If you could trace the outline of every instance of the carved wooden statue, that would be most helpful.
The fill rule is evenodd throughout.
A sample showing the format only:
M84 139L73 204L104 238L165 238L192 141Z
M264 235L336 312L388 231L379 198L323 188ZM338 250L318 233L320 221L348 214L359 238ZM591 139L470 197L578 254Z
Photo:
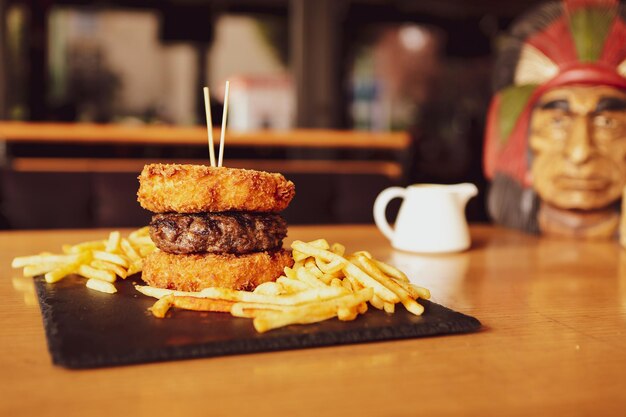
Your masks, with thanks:
M548 3L529 13L514 24L509 37L503 40L495 75L496 93L492 101L488 117L484 158L486 174L492 181L488 203L490 213L496 222L508 226L545 234L597 238L614 236L619 225L620 202L626 181L626 8L616 1L604 0L569 1Z

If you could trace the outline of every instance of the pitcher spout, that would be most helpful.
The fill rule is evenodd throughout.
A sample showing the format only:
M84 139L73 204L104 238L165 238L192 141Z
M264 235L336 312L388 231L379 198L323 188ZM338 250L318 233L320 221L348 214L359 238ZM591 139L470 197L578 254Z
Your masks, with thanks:
M478 194L478 188L474 184L470 183L462 183L451 186L451 190L454 192L461 207L464 207L470 199Z

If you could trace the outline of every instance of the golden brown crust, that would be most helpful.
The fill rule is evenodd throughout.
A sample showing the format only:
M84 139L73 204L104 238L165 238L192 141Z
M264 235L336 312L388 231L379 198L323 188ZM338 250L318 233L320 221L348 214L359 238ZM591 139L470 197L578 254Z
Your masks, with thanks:
M281 174L250 170L222 167L213 167L201 165L161 164L150 164L145 166L139 178L140 184L138 195L138 201L143 208L156 213L176 212L181 213L192 213L234 211L277 212L284 210L295 195L295 187L293 183L285 179Z
M142 279L148 284L155 287L194 292L210 287L218 287L242 290L252 290L263 282L274 281L283 273L285 267L291 267L294 262L290 252L283 250L273 252L261 252L245 255L221 254L197 254L187 255L171 254L156 250L145 259L142 275Z

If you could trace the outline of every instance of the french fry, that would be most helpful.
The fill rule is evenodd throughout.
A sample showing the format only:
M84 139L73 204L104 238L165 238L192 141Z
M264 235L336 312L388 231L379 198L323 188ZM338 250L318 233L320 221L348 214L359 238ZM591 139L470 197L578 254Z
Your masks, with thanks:
M281 284L281 286L285 289L287 293L293 293L305 290L309 288L308 285L296 279L288 278L283 276L278 278L276 282Z
M426 299L426 300L430 299L431 295L430 291L426 288L410 284L409 287L414 290L418 295L419 293L419 298Z
M411 298L415 299L419 298L426 299L430 299L430 291L425 288L417 286L409 282L399 281L401 280L395 280L395 282L407 291L411 297Z
M127 276L130 276L142 271L143 269L143 261L140 262L134 263L133 263L128 267L127 272Z
M142 258L144 258L151 253L156 249L156 246L152 245L153 246L147 245L143 245L139 247L139 253Z
M361 269L367 273L382 284L389 288L386 281L391 281L391 278L387 277L376 265L372 260L361 254L353 257L353 262L358 265ZM393 282L394 285L398 285L394 280Z
M305 283L311 287L326 287L326 284L318 278L306 268L300 268L296 274L297 279Z
M399 299L408 311L416 315L421 315L423 312L423 307L414 300L406 290L395 281L383 274L371 260L364 256L358 256L357 261L361 267L369 273L382 284L395 293ZM385 303L383 306L385 311L389 312L393 309Z
M368 306L367 302L363 302L357 306L357 310L359 314L365 314L368 310Z
M286 277L293 280L297 280L296 270L293 268L285 267L284 269L284 273L285 277Z
M313 258L309 258L305 263L304 267L326 285L330 285L331 280L336 277L336 274L328 274L321 271L318 267L315 260Z
M12 277L12 284L13 288L17 291L24 292L28 292L35 293L35 288L32 279L29 279L29 277Z
M91 252L84 252L80 254L79 253L76 261L64 264L53 270L45 274L44 278L47 283L55 283L69 275L77 272L81 264L87 263L91 261Z
M54 283L59 281L69 275L76 272L78 265L74 264L68 264L70 265L65 265L51 271L45 274L44 278L47 283Z
M129 234L128 239L131 241L136 241L141 240L147 238L145 237L149 238L149 226L146 226L139 229L135 230Z
M77 254L82 253L87 251L98 250L105 250L105 240L99 240L97 241L92 241L80 243L75 245L67 246L63 249L65 253L73 254Z
M345 288L342 283L342 281L338 278L333 278L330 284L331 287L344 288Z
M347 274L345 279L346 279L349 281L352 288L352 291L357 291L365 287L359 282L353 277Z
M114 231L112 232L111 232L105 246L105 251L108 252L113 252L118 250L119 248L120 238L121 236L119 231Z
M321 309L316 306L308 310L300 311L296 313L264 312L257 314L253 319L253 325L256 331L260 333L263 333L270 330L294 324L309 324L327 320L336 317L336 308L327 308Z
M373 258L370 252L366 251L357 251L352 254L352 256L361 256L361 255L366 257L370 259L374 259Z
M366 288L370 287L374 289L375 294L381 299L386 302L395 303L399 301L399 299L396 294L391 291L375 279L370 276L355 265L350 263L346 266L345 271L352 276L358 281Z
M157 298L161 298L168 295L181 296L187 296L199 298L209 298L237 302L244 302L290 306L294 306L299 304L336 297L345 294L345 289L328 287L322 288L312 288L308 287L304 290L301 290L296 293L273 296L244 291L233 290L229 289L211 287L196 293L171 290L146 286L134 286L138 291L145 295Z
M135 285L136 290L144 295L155 298L159 299L169 295L178 296L194 296L198 297L200 293L198 292L191 292L179 291L161 288L153 287L149 286Z
M109 282L91 278L86 283L86 287L90 289L105 293L112 294L118 292L114 285Z
M384 302L383 305L383 309L386 313L393 314L395 311L395 304L393 303Z
M304 263L304 267L311 273L317 277L317 278L322 279L325 275L318 267L316 264L315 259L311 258L308 258Z
M244 291L233 290L220 288L208 288L204 289L198 293L199 297L204 298L211 298L231 301L260 303L293 306L337 297L346 293L345 289L341 288L325 287L316 287L292 294L288 294L277 296L270 296Z
M296 250L293 250L292 252L292 256L294 260L296 263L304 261L308 258L309 258L309 255L303 253Z
M399 301L398 296L364 272L352 263L345 261L345 259L332 252L318 248L301 241L294 241L292 244L292 248L304 254L318 258L318 257L327 263L336 262L345 262L343 269L345 273L351 275L365 287L372 287L377 295L383 300L389 302L394 303Z
M312 241L308 242L308 245L317 248L324 250L329 250L330 248L330 246L328 242L324 239L319 239Z
M389 276L398 280L403 281L408 283L409 281L408 277L403 272L392 266L385 263L372 258L369 256L368 258L372 260L376 266L384 273Z
M122 238L120 242L120 246L122 250L122 251L129 259L131 263L137 263L142 261L142 258L132 246L130 242L126 239Z
M253 318L260 314L264 312L272 311L277 312L284 312L294 308L290 306L284 306L271 304L253 303L246 303L241 302L232 304L230 312L233 316L238 317Z
M155 302L153 306L149 309L154 317L160 318L164 318L171 306L173 301L174 297L173 295L168 295Z
M111 271L107 270L103 270L97 269L88 265L80 265L78 269L78 273L82 276L91 279L95 279L111 283L115 282L116 278L115 273Z
M106 270L110 271L114 273L121 278L124 279L127 277L128 273L124 268L116 264L97 259L92 261L90 265L94 268L102 270Z
M331 252L332 252L340 256L344 256L345 254L345 250L346 250L345 246L339 243L333 243L330 248Z
M355 319L358 315L357 307L356 306L348 308L346 307L340 307L337 311L337 318L342 321L351 321Z
M279 295L285 292L280 284L275 282L265 282L256 287L253 292L255 293L267 295Z
M325 320L337 316L337 311L341 308L351 308L359 305L359 304L372 298L373 294L373 290L370 288L354 293L348 294L316 303L311 303L291 309L286 312L265 312L260 314L254 318L253 324L256 330L261 333L275 328L293 324L303 324L316 322Z
M66 255L39 255L18 257L14 258L11 264L12 268L19 268L31 265L35 265L49 263L55 263L59 264L68 263L72 263L78 261L79 257L78 253L74 254Z
M330 262L325 262L317 258L315 260L316 265L324 274L328 274L338 276L342 275L339 273L347 263L348 261L344 259L338 255L337 259Z
M129 236L128 240L134 245L139 248L144 247L155 246L150 237L148 236L143 236L133 237Z
M298 252L307 257L312 257L319 258L326 262L330 262L340 257L332 252L314 245L300 241L296 240L291 245L294 252Z
M119 255L112 253L101 251L93 251L93 258L105 261L119 265L123 267L128 268L129 267L129 263L127 259Z
M421 316L424 311L424 307L416 301L410 298L402 300L402 303L407 310L415 315L419 316L420 314Z
M23 277L32 277L43 274L47 273L61 266L61 264L57 263L41 263L43 264L29 265L24 266L23 271Z
M379 310L383 310L384 308L384 302L376 295L375 294L369 302L373 307Z
M234 303L231 301L206 298L201 298L189 296L173 296L171 303L173 307L189 310L200 311L223 312L230 312L231 308Z
M408 311L418 316L424 312L424 308L400 285L396 281L382 273L372 261L372 260L360 255L357 259L360 266L375 277L380 283L384 285L396 294L400 300L400 301ZM388 311L391 308L387 307L384 311Z

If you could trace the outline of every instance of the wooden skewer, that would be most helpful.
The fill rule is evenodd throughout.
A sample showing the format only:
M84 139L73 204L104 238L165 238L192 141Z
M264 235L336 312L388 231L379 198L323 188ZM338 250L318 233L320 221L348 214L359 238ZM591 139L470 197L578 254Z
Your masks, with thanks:
M203 87L204 98L205 108L207 128L208 132L208 142L210 161L212 167L216 166L214 146L213 135L213 129L210 102L209 87Z
M227 120L228 105L229 95L229 81L226 81L225 90L224 108L223 113L222 124L221 129L220 144L219 153L218 166L221 167L223 162L224 141L225 137L226 128Z

